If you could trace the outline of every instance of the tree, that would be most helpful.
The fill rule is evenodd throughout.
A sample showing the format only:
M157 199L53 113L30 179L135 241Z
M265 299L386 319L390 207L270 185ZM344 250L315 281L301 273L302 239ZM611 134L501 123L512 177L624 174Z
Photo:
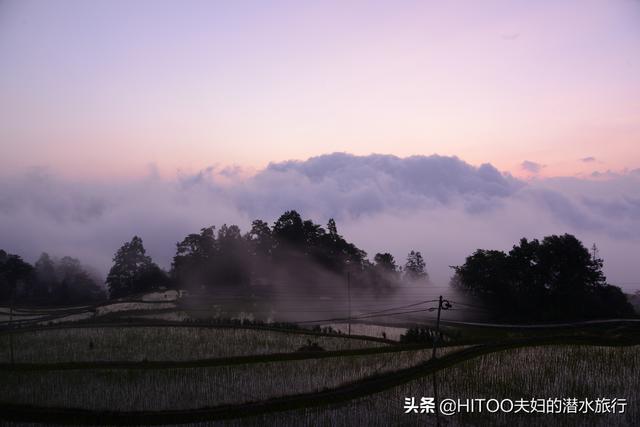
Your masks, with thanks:
M59 280L58 284L53 290L51 298L52 301L59 304L77 304L101 300L104 296L103 290L99 286L96 277L84 268L78 259L67 256L65 256L56 263L56 276Z
M579 240L571 234L546 236L542 241L522 239L508 254L500 251L478 250L466 260L462 266L454 267L456 280L461 288L483 300L493 311L497 317L525 320L573 320L616 316L622 317L634 314L619 288L608 284L602 271L603 261L597 257L597 252L592 256Z
M428 276L425 268L426 266L425 262L420 252L412 250L408 255L407 260L404 267L404 275L405 279L412 282L423 281L427 280Z
M375 267L385 272L392 273L396 273L398 270L394 257L389 253L377 253L374 257Z
M369 285L374 289L376 293L381 294L387 293L396 288L400 278L401 271L397 266L394 257L389 253L377 253L374 257L374 264L368 267L368 270L366 274Z
M287 211L282 215L279 218L274 224L273 229L273 234L278 244L286 243L287 244L294 247L302 247L305 241L305 227L302 219L299 213L294 210Z
M272 232L267 223L261 220L254 220L252 223L252 227L246 237L250 243L251 255L256 256L261 255L269 258L274 247L274 240Z
M43 252L35 264L35 279L36 284L34 287L34 297L37 299L47 300L55 289L58 282L56 276L56 270L55 265L48 253Z
M319 225L310 220L304 220L303 223L303 228L304 242L305 252L309 253L313 251L322 250L320 247L323 236L326 234L326 231Z
M177 248L172 264L172 275L175 280L183 286L201 288L211 281L213 274L213 261L217 251L217 244L215 236L215 226L200 229L200 234L189 234L183 241L176 244Z
M217 244L217 255L213 261L214 267L213 276L210 283L215 283L219 286L231 288L237 292L242 288L248 286L250 278L249 267L250 263L248 255L248 246L246 240L242 237L240 229L237 225L229 225L224 224L218 231Z
M503 251L477 249L471 256L467 257L465 263L461 266L454 267L456 275L462 289L466 290L471 294L492 302L497 303L504 297L509 287L507 281L507 267L508 257Z
M327 229L330 235L333 237L339 236L337 230L337 226L335 220L332 218L330 218L327 225Z
M634 294L629 296L628 299L634 309L636 313L636 314L640 315L640 290L634 293Z
M275 241L271 230L269 226L265 221L259 220L254 220L250 231L244 237L247 243L248 259L248 274L250 282L262 284L261 290L265 290L265 284L269 284L272 280L273 264L272 256L275 245Z
M108 284L110 298L118 298L135 293L146 292L157 289L161 286L166 285L166 277L164 273L146 254L142 239L138 236L134 236L131 241L124 244L116 253L113 259L114 263L107 277L106 283Z
M33 267L29 264L23 261L21 257L17 255L9 254L3 250L0 250L0 300L6 302L15 300L15 296L24 292L32 278Z

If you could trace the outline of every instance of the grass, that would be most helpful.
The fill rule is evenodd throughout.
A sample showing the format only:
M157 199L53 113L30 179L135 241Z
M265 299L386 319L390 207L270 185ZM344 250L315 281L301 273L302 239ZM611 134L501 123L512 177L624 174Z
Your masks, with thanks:
M498 327L475 325L443 325L444 332L454 339L469 342L481 343L486 342L495 342L501 340L517 339L524 338L565 336L627 338L633 337L640 338L640 323L636 321L626 321L622 320L614 322L590 323L568 326L559 326L547 325L533 328L520 326Z
M397 353L354 357L345 357L219 367L153 370L104 370L21 372L0 371L0 393L3 403L28 404L42 406L129 411L179 409L187 409L262 400L279 396L319 391L379 373L401 369L421 363L430 357L430 350L416 350ZM456 350L450 347L441 352Z
M25 363L43 363L93 361L192 360L217 357L228 357L244 355L293 352L307 343L308 338L316 342L326 350L336 350L374 347L386 345L378 342L341 337L310 336L293 333L235 328L177 327L97 327L58 329L30 331L14 334L13 340L15 361ZM8 362L10 357L7 333L0 336L0 362Z
M274 362L228 366L170 369L93 369L62 371L0 371L0 403L97 410L126 411L182 410L259 401L275 397L318 392L378 374L415 366L430 358L431 350L414 350L395 353ZM576 415L488 414L456 415L442 420L444 425L600 425L605 426L632 425L639 419L640 389L640 346L608 347L577 345L549 345L508 350L487 354L448 367L437 373L440 398L587 398L626 398L628 403L626 415ZM193 360L209 358L293 352L311 340L328 350L380 347L388 344L337 336L310 336L297 333L254 329L212 328L193 325L182 327L171 326L151 327L91 327L24 331L13 336L17 362L43 363L88 361ZM426 376L382 392L334 406L296 410L205 425L301 425L431 425L434 415L403 414L404 397L433 396L432 376ZM0 336L0 361L8 361L8 334ZM611 339L624 335L625 330L607 328L604 338ZM584 333L576 328L574 336L595 336L599 329L589 328ZM457 349L450 347L437 351L442 356Z
M443 426L491 426L495 425L514 426L626 426L637 425L640 413L640 346L619 347L567 346L547 346L511 350L489 354L456 365L439 372L437 376L439 398L556 398L571 397L595 399L599 397L626 398L628 404L626 414L576 415L490 414L457 415L440 418ZM435 425L435 416L427 414L404 414L403 405L405 397L433 396L433 384L431 375L387 391L350 402L345 405L285 412L257 417L216 423L222 426L258 425L299 426L328 425L344 426L353 425L385 426L392 425Z
M21 372L5 370L0 372L0 399L2 403L29 404L40 406L119 410L123 411L185 409L253 401L291 394L312 392L333 387L371 375L416 365L430 357L431 350L413 350L395 353L305 360L203 368L157 369L92 369L64 371L41 371ZM296 333L232 328L168 327L95 327L41 330L14 334L15 359L19 363L40 363L120 360L170 360L181 361L215 357L230 357L244 355L294 352L310 339L326 350L383 347L384 343L343 337L308 336ZM8 360L7 334L0 337L3 361ZM440 355L455 349L440 349Z
M363 323L352 323L351 328L351 333L359 335L365 335L375 337L384 337L393 340L399 341L402 334L406 333L407 328L387 326L375 325ZM323 325L346 334L349 329L348 323L331 323Z

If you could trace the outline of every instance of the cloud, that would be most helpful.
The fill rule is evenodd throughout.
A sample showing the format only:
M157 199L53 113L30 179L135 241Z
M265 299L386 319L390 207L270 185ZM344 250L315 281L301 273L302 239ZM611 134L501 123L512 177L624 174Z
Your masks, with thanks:
M505 33L501 35L501 38L504 40L513 41L518 39L520 35L520 33L514 32L510 33Z
M34 260L42 250L57 255L71 255L97 267L104 273L110 265L113 254L120 245L136 234L142 236L150 255L160 260L166 267L175 250L175 244L186 235L208 225L232 221L244 226L250 222L247 216L234 207L234 202L228 199L222 190L209 187L210 178L204 173L168 181L152 175L143 179L105 182L77 182L65 180L42 171L4 179L0 187L0 247L25 256L28 260Z
M511 176L503 174L487 163L475 168L456 157L430 156L415 156L403 158L387 155L356 156L343 153L335 153L305 160L273 163L239 188L239 203L243 209L255 215L267 213L274 214L294 206L317 213L321 216L354 217L392 209L415 209L436 204L446 204L458 199L463 199L466 208L473 211L492 205L516 191L524 184Z
M596 161L596 158L591 156L587 156L589 157L580 158L581 162L587 163L591 163Z
M339 232L372 255L379 251L392 251L402 262L410 249L421 250L426 257L430 275L442 284L450 275L449 265L458 265L476 248L495 248L507 250L521 237L540 238L548 234L569 232L576 235L588 245L598 242L610 279L636 283L640 274L634 254L640 251L640 173L634 171L593 179L567 178L546 178L526 182L499 171L490 164L473 166L456 157L432 156L399 157L386 155L355 156L343 153L334 153L304 160L274 163L249 177L241 168L214 166L194 174L180 174L174 179L164 179L152 170L146 178L83 182L67 180L41 169L0 179L0 247L23 256L33 262L42 250L55 255L72 255L106 272L116 249L136 233L142 237L150 255L167 269L175 250L175 244L188 234L206 226L234 223L246 231L253 219L260 218L272 222L285 210L294 209L324 225L331 216L337 220Z
M603 172L597 171L598 170L594 171L589 175L593 178L600 179L608 179L615 178L620 176L620 173L611 170L607 170Z
M526 160L525 160L520 165L522 169L526 171L534 174L538 174L545 165L542 165L538 163Z

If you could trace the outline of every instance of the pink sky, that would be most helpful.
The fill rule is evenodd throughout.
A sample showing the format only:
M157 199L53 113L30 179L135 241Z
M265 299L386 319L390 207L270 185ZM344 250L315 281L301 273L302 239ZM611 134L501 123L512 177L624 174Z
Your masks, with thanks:
M27 0L0 2L0 149L0 165L5 173L41 165L71 177L116 177L145 175L151 163L165 176L174 176L177 170L194 171L216 164L261 169L271 161L300 159L331 152L443 155L455 155L475 165L487 162L520 177L532 176L520 167L524 160L538 164L541 177L640 168L640 1L565 1L411 2L322 2L313 6L302 2L163 2L77 1L39 2Z

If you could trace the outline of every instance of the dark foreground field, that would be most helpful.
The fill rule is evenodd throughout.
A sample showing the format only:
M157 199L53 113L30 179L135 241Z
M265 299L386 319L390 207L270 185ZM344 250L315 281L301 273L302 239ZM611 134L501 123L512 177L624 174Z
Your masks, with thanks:
M640 333L636 322L610 322L540 328L496 327L454 324L446 326L447 343L438 349L438 358L432 361L430 343L403 344L388 339L263 326L137 321L121 318L95 319L81 323L56 323L49 320L82 312L76 308L74 313L36 313L19 328L0 332L0 419L3 425L261 425L369 425L592 425L613 426L636 425L640 419ZM405 413L405 398L433 397L436 384L438 399L462 399L609 398L626 399L625 413L579 414L483 413L446 415ZM37 324L35 318L47 318L46 324Z

